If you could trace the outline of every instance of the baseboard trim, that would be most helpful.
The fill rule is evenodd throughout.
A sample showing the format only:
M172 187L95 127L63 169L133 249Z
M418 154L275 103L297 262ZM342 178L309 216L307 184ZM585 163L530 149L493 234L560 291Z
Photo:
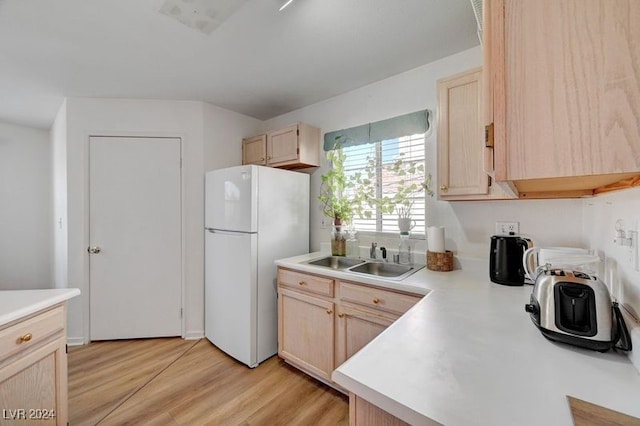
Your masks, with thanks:
M67 337L67 345L70 346L80 346L85 344L84 339L85 338L79 337Z
M204 330L201 330L197 331L190 331L185 333L184 339L187 340L196 340L201 339L205 337L204 332Z

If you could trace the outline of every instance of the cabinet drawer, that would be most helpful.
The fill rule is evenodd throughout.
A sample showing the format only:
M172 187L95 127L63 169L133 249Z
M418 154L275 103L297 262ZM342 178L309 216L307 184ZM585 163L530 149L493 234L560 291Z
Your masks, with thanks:
M65 318L64 307L60 306L10 326L0 331L0 361L12 356L19 352L36 346L43 342L49 337L64 330Z
M334 292L332 279L301 273L283 269L278 269L278 283L281 285L312 293L323 295L329 297L333 297Z
M399 314L403 314L419 301L420 297L361 285L339 282L339 300L354 303Z

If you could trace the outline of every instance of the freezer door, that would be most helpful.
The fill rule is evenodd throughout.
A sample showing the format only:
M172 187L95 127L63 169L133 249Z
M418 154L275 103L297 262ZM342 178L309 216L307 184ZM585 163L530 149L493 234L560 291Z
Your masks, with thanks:
M205 190L205 228L239 231L244 232L257 232L257 178L258 173L257 166L240 166L208 172L206 175Z
M205 239L205 335L212 343L229 355L251 367L257 366L257 351L256 347L257 335L256 315L257 311L257 234L252 234L217 231L206 231Z

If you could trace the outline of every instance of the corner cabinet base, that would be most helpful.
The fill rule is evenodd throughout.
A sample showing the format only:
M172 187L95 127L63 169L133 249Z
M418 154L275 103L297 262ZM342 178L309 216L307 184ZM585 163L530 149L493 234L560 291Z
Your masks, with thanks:
M351 426L405 426L409 424L383 410L360 397L350 392L349 397L349 422Z
M278 272L278 356L288 364L346 395L347 390L331 380L331 375L335 369L366 345L420 300L422 296L361 283L336 279L332 277L279 267ZM407 424L355 395L349 394L350 424L371 425L403 425Z
M329 385L343 392L331 379L331 375L335 369L377 336L421 299L421 296L354 282L340 281L328 276L312 274L291 269L278 267L278 355L288 363Z

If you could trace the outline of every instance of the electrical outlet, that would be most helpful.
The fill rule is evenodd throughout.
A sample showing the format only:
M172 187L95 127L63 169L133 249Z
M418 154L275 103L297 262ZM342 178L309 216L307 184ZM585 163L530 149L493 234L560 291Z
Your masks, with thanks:
M328 227L328 225L329 219L323 217L321 220L321 229L327 229Z
M499 221L497 222L496 223L496 234L508 235L511 233L518 234L519 232L519 222L513 222Z

